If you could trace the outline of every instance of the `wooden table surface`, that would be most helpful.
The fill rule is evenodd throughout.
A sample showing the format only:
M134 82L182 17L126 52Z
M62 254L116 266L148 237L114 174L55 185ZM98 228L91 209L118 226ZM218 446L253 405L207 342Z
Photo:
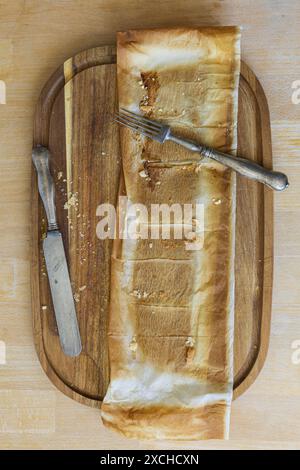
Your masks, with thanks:
M300 448L300 178L300 2L296 0L222 0L150 0L72 0L7 0L0 3L0 258L0 449L34 448L39 449L71 448L78 449L174 449L233 448L237 449ZM34 107L42 86L52 72L68 57L83 49L99 45L114 43L116 30L174 25L242 25L242 57L258 76L265 90L269 103L272 127L274 168L287 172L291 185L287 192L275 195L275 267L272 326L269 352L265 366L255 384L232 404L231 437L229 441L214 441L185 443L145 442L130 441L105 429L101 424L99 412L74 402L55 389L42 370L33 346L30 297L30 181L32 134Z

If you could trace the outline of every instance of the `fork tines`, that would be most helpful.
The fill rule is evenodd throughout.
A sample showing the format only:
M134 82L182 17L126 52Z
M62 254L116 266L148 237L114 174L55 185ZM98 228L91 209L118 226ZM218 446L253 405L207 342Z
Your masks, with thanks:
M153 121L143 116L137 114L131 111L121 108L120 111L115 114L115 121L121 124L150 138L161 141L165 126L155 121Z

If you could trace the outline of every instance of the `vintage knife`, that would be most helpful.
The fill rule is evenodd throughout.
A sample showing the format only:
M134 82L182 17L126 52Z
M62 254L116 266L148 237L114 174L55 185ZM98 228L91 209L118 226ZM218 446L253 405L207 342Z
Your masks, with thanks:
M38 146L33 149L32 158L38 174L38 186L40 195L46 212L48 223L48 229L47 236L43 241L43 248L52 297L55 315L62 349L67 356L76 356L80 354L82 347L78 325L74 301L62 237L57 225L55 203L55 191L54 184L49 167L50 152L46 147Z

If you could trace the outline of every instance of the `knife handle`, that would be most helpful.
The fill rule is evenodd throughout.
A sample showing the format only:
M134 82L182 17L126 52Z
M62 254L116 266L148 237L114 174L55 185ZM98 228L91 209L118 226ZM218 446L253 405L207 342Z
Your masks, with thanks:
M33 149L32 154L32 159L38 174L38 183L39 193L42 199L48 222L48 230L50 231L59 229L58 228L56 216L55 199L55 189L53 179L50 172L49 165L50 158L50 154L49 150L45 147L39 145Z

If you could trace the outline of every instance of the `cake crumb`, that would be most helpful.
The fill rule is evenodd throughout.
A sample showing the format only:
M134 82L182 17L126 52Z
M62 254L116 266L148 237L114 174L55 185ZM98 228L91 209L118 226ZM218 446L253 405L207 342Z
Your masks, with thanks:
M68 200L64 205L64 209L68 210L70 207L74 207L77 203L78 205L78 194L76 193L70 193L69 199Z
M214 205L220 205L222 201L220 198L212 198L212 201Z
M129 348L132 354L132 358L135 359L136 359L136 354L138 346L136 339L136 336L133 336L131 342L129 344Z
M140 289L136 289L132 291L131 295L132 295L137 298L140 299L144 298L144 299L148 297L149 295L149 293L145 291L141 291Z
M140 290L136 289L132 291L132 294L135 298L136 296L139 300L140 299L142 298L142 294Z
M139 173L140 177L145 178L149 177L148 176L145 170L141 170Z
M192 337L188 337L185 344L187 347L194 347L195 342L193 338Z
M185 343L186 348L186 363L189 364L193 361L195 354L195 342L193 338L192 337L188 337Z
M199 164L195 167L195 172L198 173L201 171L201 166L203 165Z

